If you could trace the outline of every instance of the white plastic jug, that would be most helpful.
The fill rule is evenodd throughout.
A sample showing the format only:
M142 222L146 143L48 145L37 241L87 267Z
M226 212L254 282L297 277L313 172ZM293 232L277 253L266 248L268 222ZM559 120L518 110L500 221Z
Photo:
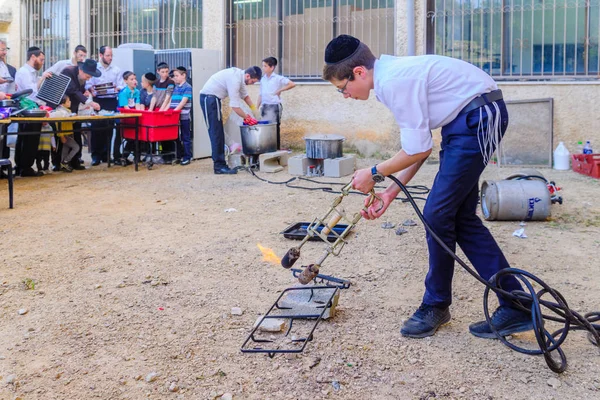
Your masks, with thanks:
M570 170L570 154L563 142L559 142L559 143L553 154L554 156L554 169L559 170Z

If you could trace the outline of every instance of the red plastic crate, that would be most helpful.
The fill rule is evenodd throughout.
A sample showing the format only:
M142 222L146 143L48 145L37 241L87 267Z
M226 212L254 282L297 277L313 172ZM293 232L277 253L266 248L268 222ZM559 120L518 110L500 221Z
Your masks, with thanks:
M153 142L175 140L179 138L179 128L180 110L153 111L137 110L133 109L119 108L118 111L124 114L139 113L143 115L138 120L139 125L138 140L149 142ZM123 128L123 138L133 140L135 139L135 128ZM121 123L134 125L137 121L133 118L124 118Z
M600 178L600 154L572 154L572 167L573 171L590 176L596 178Z

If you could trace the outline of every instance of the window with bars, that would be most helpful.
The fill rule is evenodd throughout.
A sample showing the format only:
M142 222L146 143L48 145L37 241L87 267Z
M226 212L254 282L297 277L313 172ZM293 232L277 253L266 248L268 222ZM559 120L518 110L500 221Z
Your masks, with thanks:
M93 55L103 45L115 47L123 43L143 43L152 45L156 49L195 48L202 48L202 0L86 0L89 17L89 44Z
M243 68L261 64L261 60L269 56L274 56L279 60L278 72L293 79L315 80L320 78L323 66L323 56L326 45L334 37L340 34L350 34L357 37L367 44L377 56L381 54L394 54L395 35L394 22L394 0L229 0L227 12L227 65Z
M459 58L472 63L499 79L531 79L574 78L591 79L600 77L599 70L600 58L598 45L600 36L600 0L474 0L470 1L428 0L427 53Z
M19 50L22 54L21 60L26 61L26 57L27 47L36 46L44 51L45 57L45 69L56 62L60 60L69 58L69 0L21 0L21 45Z

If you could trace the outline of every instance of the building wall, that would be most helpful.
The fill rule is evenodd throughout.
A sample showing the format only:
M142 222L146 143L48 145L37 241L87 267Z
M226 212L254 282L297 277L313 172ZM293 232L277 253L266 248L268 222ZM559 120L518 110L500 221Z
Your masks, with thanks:
M396 150L399 144L399 130L390 112L372 97L365 102L344 99L331 85L322 83L300 84L293 90L283 94L284 118L282 127L284 134L283 141L286 146L303 146L302 136L313 133L337 133L346 136L348 145L355 146L365 154L390 153ZM600 102L600 81L588 82L547 82L539 83L513 82L500 84L506 99L515 100L547 98L554 98L554 142L563 141L572 151L576 142L580 140L590 140L600 149L600 114L598 110ZM417 55L425 52L425 0L398 0L396 7L396 51L398 55L406 55L408 48L406 10L407 1L415 1L415 46ZM225 0L203 0L204 48L222 50L221 65L224 65L226 38L225 26ZM12 50L9 55L9 62L16 66L21 65L20 36L20 13L19 2L15 0L0 0L0 9L12 11L13 23L0 25L0 33L7 33ZM71 42L72 48L82 41L86 31L87 11L75 0L70 0L71 12ZM256 99L260 87L256 85L250 89L251 98ZM259 58L252 63L261 64Z

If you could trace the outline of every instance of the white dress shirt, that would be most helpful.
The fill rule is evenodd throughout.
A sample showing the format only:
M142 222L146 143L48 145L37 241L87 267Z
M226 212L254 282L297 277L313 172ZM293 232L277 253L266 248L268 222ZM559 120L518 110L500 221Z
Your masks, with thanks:
M107 83L111 83L116 86L115 90L109 89L106 95L97 96L100 98L117 98L118 92L126 86L123 79L123 75L119 67L111 63L107 68L101 63L103 62L98 62L97 69L102 73L100 77L93 77L87 81L85 88L89 90L92 86Z
M443 56L432 55L399 57L383 55L376 62L374 68L374 90L378 100L387 106L392 112L401 130L402 149L410 155L426 151L432 148L431 130L441 127L451 122L469 102L480 95L497 89L497 83L484 71L464 61Z
M72 59L68 59L64 60L61 60L57 62L45 71L47 72L51 72L54 74L60 74L63 70L66 67L70 66L74 66L76 64L73 64Z
M281 100L280 96L276 95L275 93L290 83L289 79L278 74L272 73L270 77L263 75L260 81L260 86L261 104L280 104Z
M15 78L15 83L18 91L22 91L24 90L31 89L34 91L27 97L39 104L40 100L36 98L38 91L38 71L28 64L23 65L16 73Z
M10 74L7 65L2 61L0 61L0 78L5 78L10 77ZM6 93L10 93L9 88L10 90L11 83L7 82L7 83L0 84L0 91Z
M202 89L201 88L200 94L213 95L222 100L228 96L230 99L230 107L240 107L243 99L248 96L245 81L245 70L233 67L222 70L211 76Z

